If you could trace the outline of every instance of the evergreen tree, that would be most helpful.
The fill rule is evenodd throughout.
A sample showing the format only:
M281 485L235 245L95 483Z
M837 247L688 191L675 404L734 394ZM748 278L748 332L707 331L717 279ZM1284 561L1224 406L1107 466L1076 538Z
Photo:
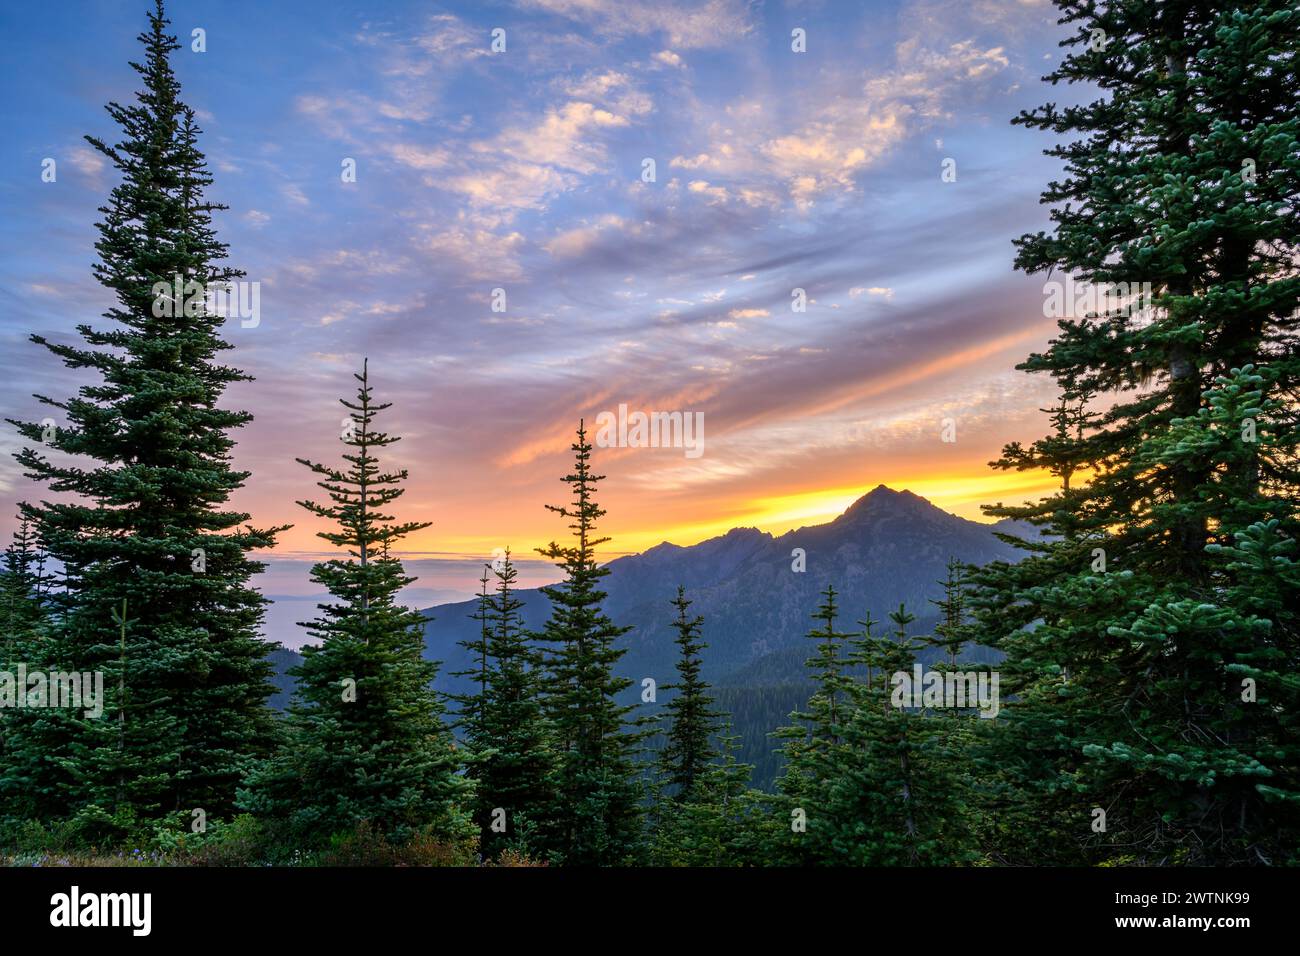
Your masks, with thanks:
M1214 864L1293 861L1300 815L1294 726L1297 686L1286 678L1300 655L1292 558L1297 533L1296 406L1300 353L1295 349L1300 283L1294 268L1300 240L1295 198L1300 191L1300 114L1296 99L1300 14L1289 2L1262 0L1241 6L1144 2L1100 6L1083 0L1058 0L1073 48L1047 80L1092 83L1105 95L1078 107L1045 106L1021 115L1016 122L1071 138L1048 152L1065 163L1067 175L1044 192L1056 228L1018 239L1017 267L1031 273L1059 270L1096 284L1150 282L1155 306L1138 322L1123 308L1064 319L1050 347L1019 367L1056 378L1064 403L1076 409L1096 394L1110 402L1072 434L1054 436L1053 458L1093 473L1089 481L1026 508L992 507L990 514L1033 519L1049 533L1020 565L995 565L978 573L973 603L981 633L1007 653L1004 672L1014 701L994 761L1020 790L1036 862L1123 861ZM1013 444L999 465L1016 468L1026 459ZM1244 700L1249 678L1259 697Z
M489 665L482 706L483 740L490 750L475 765L485 857L505 847L531 856L547 848L549 835L544 828L555 806L554 781L554 756L549 725L542 710L539 656L529 642L520 614L523 603L516 595L517 570L507 549L501 562L493 567L496 585L484 607ZM504 810L503 829L494 829L494 813Z
M780 804L788 814L798 816L805 823L806 832L790 829L786 862L819 860L826 856L826 819L829 786L837 773L847 685L844 671L849 662L844 654L847 635L835 628L839 612L834 587L829 585L821 592L823 600L812 617L821 624L806 635L817 642L817 654L805 662L815 686L806 710L793 713L794 724L779 729L774 735L784 740L785 767L777 786L783 798Z
M847 687L852 711L841 730L843 743L835 752L834 769L827 782L819 845L823 854L821 862L842 865L951 865L973 859L967 800L965 742L956 722L912 710L910 701L900 700L898 674L911 677L917 648L905 630L916 619L902 606L889 615L896 629L892 640L872 634L875 623L868 614L862 634L852 641L851 663L879 676L870 682L856 680Z
M694 799L696 785L717 756L711 742L718 719L725 715L713 708L713 699L708 693L710 685L701 679L702 653L706 645L700 634L703 617L687 615L692 601L686 600L684 588L679 585L676 598L672 602L678 613L672 624L677 633L678 659L676 665L679 676L677 683L663 685L660 689L678 691L665 707L669 722L666 745L659 754L660 774L663 782L674 789L673 798L681 803Z
M10 671L32 651L31 643L38 635L48 616L47 603L49 597L50 577L44 569L45 558L28 521L20 521L11 541L0 557L0 650L3 654L0 669Z
M656 824L651 838L650 861L654 866L739 866L760 865L767 862L773 842L769 834L772 826L767 796L747 787L752 768L736 760L737 736L724 731L719 736L720 758L702 768L694 783L690 800L659 800L656 807Z
M252 416L219 406L225 387L248 377L221 362L223 318L206 310L201 298L209 287L243 275L221 264L227 251L212 229L212 213L224 208L203 198L210 184L192 111L184 105L168 58L176 48L160 0L143 35L144 61L132 64L144 86L131 105L109 104L107 111L122 131L119 143L87 138L122 176L101 212L95 276L118 300L105 315L112 327L77 326L85 345L62 344L31 336L73 368L91 370L98 378L65 401L36 396L63 418L57 425L13 422L24 436L61 453L55 460L31 446L16 456L29 476L68 498L21 507L52 558L67 570L55 641L61 669L105 674L108 720L71 719L47 756L69 775L66 809L124 826L138 816L201 808L214 815L232 807L236 782L272 741L268 646L257 635L265 601L248 583L264 565L249 558L250 551L272 547L277 529L254 529L226 503L248 477L231 466L232 432ZM132 620L122 641L112 615L125 600ZM184 302L156 290L182 283Z
M659 755L659 778L655 787L654 830L649 851L652 864L662 866L732 866L759 863L766 850L763 796L747 788L752 768L736 760L737 736L718 730L725 713L715 708L709 684L701 679L702 655L706 645L701 636L702 617L690 615L684 588L679 586L673 605L678 611L673 623L679 652L676 665L679 675L677 683L662 685L660 689L677 691L666 707L668 719L667 740Z
M487 746L484 733L484 712L486 707L489 672L489 605L490 595L488 591L490 565L485 564L474 612L470 617L479 624L478 635L457 643L468 652L471 665L470 669L452 672L452 676L470 679L474 690L463 694L452 694L448 696L458 707L455 727L463 733L467 742L474 751Z
M641 840L641 786L633 753L643 735L626 727L632 706L618 704L617 697L632 685L631 679L614 674L614 668L627 650L616 643L629 629L615 625L600 607L606 595L598 585L609 569L598 565L594 550L610 539L596 536L596 524L605 513L593 498L601 476L593 473L590 464L592 447L580 422L574 444L575 466L562 480L571 487L571 503L546 508L568 520L574 543L565 546L554 542L537 551L560 566L565 578L560 584L541 589L553 606L540 638L547 648L548 710L556 732L559 798L554 825L562 860L571 865L606 865L626 863L639 851Z
M404 537L429 526L428 522L398 522L384 511L402 496L407 470L384 470L375 453L400 439L374 428L375 416L392 405L373 403L367 365L363 365L355 401L340 400L350 413L341 440L348 447L343 468L296 459L316 474L331 503L298 502L304 509L336 526L317 535L347 556L314 564L310 577L336 600L319 606L323 615L305 626L317 643L303 647L303 663L291 671L299 682L289 722L289 738L274 758L254 776L241 796L245 807L274 819L286 819L297 838L316 843L364 824L390 839L404 840L421 831L454 842L474 835L465 809L472 798L472 784L459 773L460 761L443 718L442 698L431 687L438 665L423 658L423 615L396 603L399 590L414 582L390 548Z
M43 671L52 660L48 605L50 578L44 569L44 556L28 522L22 520L0 561L0 673L9 684L0 703L0 809L0 823L8 827L29 819L51 818L59 813L67 782L59 768L48 759L48 744L59 740L65 731L61 715L46 708L25 708L17 706L28 689L18 682L19 668L24 666L27 672Z
M963 623L965 611L965 602L962 563L950 557L946 570L946 579L939 584L944 590L944 597L940 600L930 600L941 612L941 621L935 628L935 642L944 649L948 656L948 663L955 668L957 661L957 657L966 638Z

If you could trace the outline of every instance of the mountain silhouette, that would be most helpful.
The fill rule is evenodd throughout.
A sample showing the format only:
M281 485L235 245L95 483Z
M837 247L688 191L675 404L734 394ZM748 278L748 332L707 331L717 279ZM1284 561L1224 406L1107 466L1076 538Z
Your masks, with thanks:
M856 632L868 611L879 622L903 602L917 618L910 633L927 634L938 620L931 600L940 598L949 558L976 564L1019 558L1021 552L996 537L996 531L1029 536L1034 532L1009 522L983 524L952 515L912 492L880 485L858 499L842 514L826 524L803 527L777 536L751 528L738 528L688 547L664 542L641 553L612 560L602 584L608 595L603 608L617 624L633 627L621 640L627 651L617 669L634 682L627 702L638 701L644 677L662 685L676 678L671 600L680 584L704 621L704 678L713 683L721 704L731 712L742 741L741 758L756 764L756 783L769 784L776 769L767 733L786 722L788 713L806 704L808 686L804 665L814 648L807 635L822 589L833 584L842 613L837 628ZM426 655L443 662L436 685L443 691L465 692L468 679L452 677L452 671L469 670L469 655L457 642L473 639L479 626L472 618L477 601L463 601L425 609ZM549 602L537 588L519 591L525 625L540 630L550 611ZM991 651L972 647L968 660L989 660ZM802 549L804 571L794 571L797 549Z

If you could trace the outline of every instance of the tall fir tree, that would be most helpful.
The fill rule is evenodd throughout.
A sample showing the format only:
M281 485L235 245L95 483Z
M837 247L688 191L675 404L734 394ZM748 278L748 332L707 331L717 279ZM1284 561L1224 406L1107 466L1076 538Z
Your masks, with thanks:
M248 583L263 566L249 552L273 546L277 529L255 529L227 503L249 475L231 467L232 432L252 417L220 406L225 387L249 377L220 362L224 318L203 307L205 290L243 275L222 264L227 250L214 233L211 214L224 208L203 198L210 183L192 110L183 104L169 58L177 46L159 1L143 34L144 62L131 64L144 84L134 103L106 108L122 132L117 144L86 138L122 177L101 209L95 278L117 297L105 328L78 325L83 346L31 336L73 369L93 371L98 379L67 400L36 396L63 420L15 424L25 437L59 454L29 446L16 456L28 475L66 498L22 506L22 512L66 576L55 640L62 669L105 674L108 720L70 719L48 757L67 774L66 811L95 818L120 834L137 817L201 808L212 816L232 808L236 783L273 739L269 646L257 637L265 601ZM131 621L123 641L112 615L125 600ZM181 283L184 301L159 290Z
M752 768L736 760L737 736L720 729L726 714L715 707L709 684L701 678L703 652L707 646L701 635L703 617L689 614L691 603L681 586L671 604L678 612L672 623L678 649L677 682L662 685L659 690L676 692L665 708L668 722L665 744L659 755L659 773L655 788L654 823L650 849L650 862L662 866L730 866L755 864L761 860L766 824L762 797L747 787Z
M1050 347L1019 367L1053 376L1070 408L1097 396L1097 414L1038 452L1092 477L1032 506L989 508L993 515L1033 519L1049 533L1020 565L994 565L977 573L973 603L981 633L1007 653L1004 669L1014 699L994 762L1014 781L1037 862L1125 861L1200 864L1294 862L1300 823L1300 760L1294 724L1300 690L1288 676L1300 658L1294 562L1300 482L1295 451L1300 359L1297 341L1300 163L1300 13L1291 2L1264 0L1236 6L1186 2L1107 4L1059 0L1071 48L1048 81L1093 83L1104 95L1078 106L1048 105L1022 114L1015 122L1067 138L1048 153L1062 160L1067 174L1044 191L1055 229L1020 238L1016 266L1030 273L1059 270L1095 284L1151 282L1155 306L1143 317L1118 308L1062 320ZM1019 467L1024 450L1012 444L998 466Z
M485 604L488 667L482 707L482 740L487 753L475 765L482 844L485 858L507 848L534 858L540 857L551 843L552 834L545 829L555 807L554 777L555 767L551 730L542 709L541 669L538 653L530 643L520 613L524 603L517 595L517 570L507 548L502 559L491 567L497 583Z
M375 453L401 440L374 427L375 417L392 405L373 403L367 363L359 375L356 401L340 400L349 413L340 441L347 447L342 468L298 459L318 477L330 503L298 502L305 509L335 526L316 535L347 555L313 565L311 578L336 600L320 606L321 616L305 626L317 642L303 647L303 662L290 672L298 681L285 744L253 777L240 797L246 809L286 822L297 839L317 843L364 825L398 842L423 832L448 841L472 840L474 829L468 815L473 786L460 772L461 761L443 719L444 704L432 687L438 665L422 657L424 616L397 603L398 591L414 582L390 548L406 536L430 526L428 522L398 522L385 511L402 496L407 470L384 470Z
M556 732L558 800L553 823L560 855L569 865L616 865L632 861L641 850L641 786L635 753L644 734L629 727L633 706L620 704L616 698L633 684L631 679L616 674L614 669L627 650L617 642L630 628L616 626L601 609L606 593L598 585L609 569L597 563L596 549L611 539L597 536L597 521L606 514L593 497L603 476L593 473L590 462L592 449L581 421L572 448L575 458L574 470L562 479L571 489L572 499L567 505L545 507L569 521L572 544L551 543L537 551L557 564L564 574L562 583L541 589L551 602L552 611L539 637L547 651L548 713Z
M673 790L672 798L680 802L688 802L694 798L697 785L718 756L712 742L719 720L726 715L714 708L714 701L708 692L711 685L701 678L702 654L707 645L701 637L702 616L688 614L692 602L685 597L685 588L679 586L672 604L678 612L672 623L678 652L676 682L660 686L660 691L676 691L665 708L668 724L666 743L659 755L659 771L662 782Z

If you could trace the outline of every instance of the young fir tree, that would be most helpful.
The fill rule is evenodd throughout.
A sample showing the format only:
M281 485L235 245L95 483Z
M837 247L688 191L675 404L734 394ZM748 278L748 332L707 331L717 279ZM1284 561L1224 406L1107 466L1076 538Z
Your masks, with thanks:
M390 549L405 536L429 526L429 522L400 522L385 512L403 493L407 470L384 470L375 453L400 439L374 428L375 416L392 405L374 403L364 364L355 401L340 400L349 413L341 439L347 449L342 468L297 459L317 476L331 503L299 502L302 507L336 526L317 535L347 555L313 565L311 577L336 600L319 606L323 615L306 625L316 643L303 647L303 663L291 671L298 684L285 743L272 760L254 775L240 798L249 810L288 822L293 835L312 844L364 824L395 841L422 832L451 842L474 836L466 810L472 797L472 784L459 773L460 761L443 718L442 698L431 687L438 665L422 658L424 616L397 603L398 591L414 582Z
M715 708L709 684L701 679L702 655L706 645L701 636L702 617L689 615L690 604L681 586L672 602L678 613L673 622L679 652L677 664L678 682L662 685L660 689L677 691L666 707L669 722L666 744L659 756L659 777L655 789L654 825L650 848L650 861L657 866L726 866L752 864L761 860L763 813L760 796L747 788L752 768L736 761L737 736L719 732L720 721L727 715Z
M40 639L42 627L46 622L50 580L44 569L45 559L29 523L24 520L19 523L11 542L0 557L0 655L0 671L11 673L19 663L28 662ZM6 701L6 706L13 706L12 702Z
M467 670L452 672L452 676L468 678L473 689L463 694L450 694L448 698L457 704L455 728L462 732L472 751L481 750L490 745L484 735L484 714L487 698L487 688L489 669L489 613L488 608L490 596L488 589L490 565L485 564L474 613L470 617L479 624L478 635L457 643L468 652L471 666Z
M1242 6L1145 2L1099 6L1082 0L1056 0L1075 31L1067 54L1048 80L1092 83L1104 94L1078 107L1043 106L1016 119L1066 140L1048 153L1065 162L1065 176L1043 193L1056 227L1018 240L1017 266L1029 273L1059 271L1096 283L1151 282L1156 306L1138 322L1122 308L1063 319L1055 341L1020 367L1054 376L1070 404L1094 393L1111 403L1083 431L1053 448L1054 454L1095 470L1089 481L1028 509L994 507L993 515L1047 518L1049 536L1021 566L993 566L978 575L975 608L982 632L1005 651L1008 692L1015 695L997 762L1018 782L1035 835L1035 861L1105 859L1213 864L1294 860L1299 812L1294 720L1297 687L1284 676L1297 660L1297 594L1290 557L1299 530L1295 432L1300 353L1295 347L1300 287L1294 269L1300 238L1294 199L1300 192L1300 108L1296 98L1300 12L1284 0L1262 0ZM1018 448L1011 446L1003 461L1014 466Z
M665 707L669 723L666 744L659 754L659 772L663 784L672 789L672 799L687 803L697 796L695 790L706 770L718 757L712 743L718 720L725 715L713 707L713 699L708 692L711 685L701 679L702 653L706 645L701 636L702 616L687 616L692 602L685 598L684 588L679 586L673 604L678 613L673 622L678 650L677 670L680 677L676 683L662 685L660 690L677 692Z
M823 600L812 617L821 624L806 635L817 642L817 654L805 662L815 686L806 711L792 713L795 724L778 729L774 735L786 741L783 748L785 767L777 786L783 799L777 802L792 819L797 818L805 829L789 828L785 862L810 862L826 858L826 819L829 787L839 770L842 723L845 718L847 680L844 671L849 662L844 654L847 634L836 630L836 620L839 614L834 586L829 586L822 592Z
M538 552L557 563L565 575L560 584L542 589L553 607L540 637L547 649L547 708L556 733L558 799L553 824L560 856L570 865L606 865L626 863L640 851L642 786L634 754L643 734L627 729L631 706L618 704L617 696L631 687L632 680L615 674L614 668L627 650L616 643L629 629L615 625L600 607L606 595L598 585L609 569L597 564L595 549L610 539L596 536L596 523L605 513L594 500L596 486L604 477L593 473L590 464L592 447L580 422L574 444L575 466L563 479L574 495L569 505L545 507L569 520L573 544L552 543Z
M651 865L659 866L749 866L767 864L773 841L768 837L772 826L766 795L748 787L753 767L737 762L738 737L728 732L718 734L719 758L702 769L693 786L690 801L662 800L657 805L649 853Z
M917 647L905 631L915 619L902 605L889 615L896 629L892 639L872 634L875 623L868 614L862 634L851 641L850 664L873 675L872 681L856 680L848 684L846 708L852 711L840 730L843 743L837 750L834 769L825 786L824 809L820 821L819 862L841 865L893 866L904 865L950 865L973 860L966 780L968 763L955 721L917 712L900 692L905 686L895 675L912 677Z
M520 613L523 603L516 595L517 570L507 549L500 563L492 566L497 585L485 603L488 669L482 708L482 736L489 750L475 765L484 857L491 857L505 847L531 857L545 850L549 840L544 828L555 806L554 761L550 729L542 709L541 675L538 655L528 640Z
M68 719L66 733L48 755L74 781L64 807L126 826L136 816L201 808L213 816L232 807L236 783L272 739L270 646L257 637L265 601L248 583L263 566L248 553L273 546L277 529L254 529L227 503L248 477L231 466L232 433L252 416L220 406L226 386L249 378L221 361L223 319L203 307L207 288L243 275L221 264L227 251L212 229L212 213L224 208L203 198L210 183L191 110L183 104L169 58L176 48L160 0L143 35L144 62L132 64L143 85L133 104L107 106L122 138L114 144L89 136L88 141L122 177L101 210L94 277L117 298L104 327L78 326L83 345L32 338L74 368L96 376L66 401L36 396L55 413L53 423L14 423L25 437L51 448L57 457L29 447L16 456L28 475L65 498L21 507L52 558L67 571L56 642L61 669L104 673L107 699L104 719ZM132 622L122 643L112 614L125 600ZM183 302L170 291L180 282Z
M944 592L943 599L931 601L941 612L941 621L935 628L935 643L942 647L947 655L949 665L956 668L957 658L966 639L965 629L963 625L965 612L964 575L962 563L950 557L946 569L946 578L940 584Z
M28 708L17 706L28 688L18 680L20 666L28 672L44 671L54 657L52 653L48 606L50 579L44 569L44 558L29 524L22 520L0 561L0 809L0 822L6 829L25 820L50 818L58 813L69 782L49 758L49 744L58 741L67 730L62 723L62 714L47 708Z

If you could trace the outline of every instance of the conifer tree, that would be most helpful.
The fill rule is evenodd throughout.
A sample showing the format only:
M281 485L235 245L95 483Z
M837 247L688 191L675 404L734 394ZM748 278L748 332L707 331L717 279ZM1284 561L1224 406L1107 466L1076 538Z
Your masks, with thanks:
M828 788L838 771L839 749L847 702L844 698L847 682L843 672L849 662L844 654L847 635L835 628L839 612L834 587L829 584L822 593L822 601L812 617L821 624L806 635L817 642L817 654L805 662L815 686L806 710L793 713L794 724L779 729L774 735L786 741L783 749L786 766L777 786L783 798L782 805L788 813L802 815L806 823L806 832L791 831L790 851L794 861L808 861L825 857L825 849Z
M707 645L700 636L703 617L690 615L684 588L679 586L673 605L678 611L673 623L678 649L678 682L660 686L677 692L665 707L668 718L667 741L659 756L659 777L655 787L654 825L650 851L651 863L661 866L722 866L751 865L761 861L766 851L764 810L761 796L747 787L752 768L736 760L737 736L718 730L725 713L715 708L709 684L701 679L702 655Z
M658 800L654 831L651 838L650 861L654 866L751 866L769 863L773 841L769 836L772 827L768 796L748 787L753 768L736 760L737 737L725 730L719 734L719 758L702 769L693 786L691 800Z
M1004 668L1013 697L996 762L1021 789L1040 862L1121 861L1216 864L1293 861L1300 796L1294 743L1295 683L1283 677L1299 657L1296 618L1300 599L1291 576L1300 486L1294 450L1300 355L1295 348L1300 287L1294 271L1300 238L1295 199L1300 192L1299 10L1280 0L1237 5L1141 2L1100 6L1081 0L1058 0L1072 47L1048 81L1093 83L1104 95L1079 106L1046 105L1015 120L1066 139L1048 152L1065 163L1067 175L1044 191L1055 229L1018 239L1017 267L1031 273L1059 271L1096 284L1150 282L1155 298L1147 316L1116 308L1063 319L1050 347L1019 367L1054 377L1068 406L1094 395L1108 402L1080 431L1054 442L1054 457L1094 471L1089 481L1026 508L994 507L990 514L1038 520L1049 534L1020 565L995 565L978 573L973 601L981 631L1008 655ZM1018 467L1022 450L1013 444L999 465ZM1093 826L1105 810L1105 831Z
M839 865L949 865L974 859L966 802L965 759L954 721L910 710L910 703L899 701L897 675L911 676L918 646L907 634L907 626L916 619L902 605L888 616L895 626L893 639L873 635L874 622L868 614L862 634L852 640L851 663L879 676L869 684L858 679L847 686L851 712L840 732L843 739L826 786L823 818L819 821L821 862Z
M300 500L301 507L335 526L316 535L347 555L314 564L310 577L336 600L319 606L322 615L305 626L317 642L303 647L303 662L290 672L298 679L287 740L275 757L252 778L241 800L248 809L287 822L297 838L316 843L364 824L391 839L402 841L421 831L454 842L474 835L468 814L473 785L459 773L461 763L443 719L444 703L432 687L438 665L422 658L424 616L397 603L398 591L414 582L390 549L405 536L430 526L428 522L398 522L385 511L402 496L407 470L385 470L376 453L400 440L374 427L375 417L392 405L373 403L367 365L363 365L355 401L340 400L349 414L341 439L347 449L342 467L296 459L315 474L330 503Z
M45 559L29 523L21 519L10 543L0 557L0 650L3 654L0 670L12 671L16 664L27 659L24 655L32 652L31 642L39 633L48 616L47 603L49 597L50 577L44 569Z
M542 853L548 845L547 822L555 807L554 780L555 765L550 729L542 709L539 655L529 642L520 613L523 603L516 595L517 570L507 549L501 561L491 569L496 579L495 591L489 594L484 608L489 668L483 696L482 737L489 752L475 764L485 858L506 847L530 856ZM493 829L499 810L501 827Z
M468 670L452 672L452 676L466 678L472 683L473 689L463 694L452 694L448 697L458 705L455 727L463 733L471 748L476 750L485 747L484 728L484 713L488 697L487 692L489 669L489 597L488 586L490 565L485 564L474 612L470 617L479 624L478 633L473 637L457 643L468 652L471 666Z
M562 859L570 865L608 865L629 862L641 846L641 786L634 754L643 733L628 728L631 706L618 703L617 697L632 685L631 679L616 674L614 669L627 650L617 642L629 629L615 625L600 607L606 595L598 585L609 569L598 565L595 550L610 539L597 536L596 524L605 513L593 498L601 476L591 472L591 447L581 422L573 446L575 469L562 479L572 490L569 504L545 507L568 520L572 544L551 543L537 551L560 566L565 580L542 590L552 604L551 614L539 636L547 650L548 709L557 743L559 801L553 826Z
M49 757L49 743L58 741L66 731L63 722L64 715L50 709L20 707L18 697L28 690L19 680L20 666L28 672L43 671L54 658L48 608L50 579L44 568L44 556L28 522L21 521L0 561L0 671L7 685L0 696L0 824L10 826L25 820L47 819L59 814L68 781Z
M694 798L696 785L717 757L712 741L718 720L725 715L713 707L713 699L708 693L710 685L701 678L702 653L706 645L700 634L703 617L687 615L692 602L685 598L685 589L679 585L676 597L672 602L678 613L673 622L678 650L676 666L679 676L676 683L662 685L660 690L677 692L665 707L668 719L667 742L659 756L660 773L663 783L674 789L673 799L685 803Z
M101 209L95 278L117 298L104 327L77 326L84 345L31 337L73 368L95 376L68 400L37 396L54 414L53 423L14 423L25 437L60 454L28 446L17 457L28 475L66 498L21 506L52 559L66 570L56 641L61 669L104 673L108 700L103 720L68 720L64 736L47 755L75 784L64 800L67 811L113 820L118 833L136 817L201 808L212 816L232 807L236 782L272 741L270 646L257 637L265 601L248 583L263 566L249 552L273 546L277 529L255 529L227 503L249 476L231 466L232 433L252 416L220 406L225 388L249 377L221 362L223 318L203 307L205 290L243 275L222 264L227 250L214 233L211 214L224 208L204 198L210 184L192 111L181 102L169 55L178 48L159 1L143 34L144 61L132 64L144 86L132 104L109 103L108 113L121 129L117 143L86 137L122 177ZM132 620L122 642L112 616L125 600ZM182 285L183 301L154 289Z
M962 563L950 557L946 570L946 579L940 583L944 590L943 599L930 601L940 610L942 617L940 622L935 628L936 643L944 649L948 656L948 663L955 668L958 655L965 640L965 630L963 626L965 607Z

